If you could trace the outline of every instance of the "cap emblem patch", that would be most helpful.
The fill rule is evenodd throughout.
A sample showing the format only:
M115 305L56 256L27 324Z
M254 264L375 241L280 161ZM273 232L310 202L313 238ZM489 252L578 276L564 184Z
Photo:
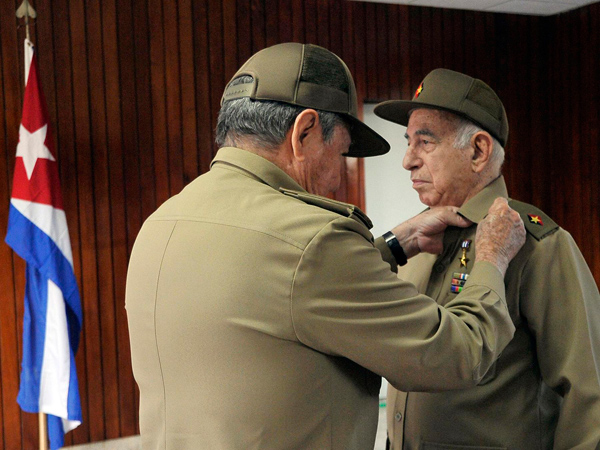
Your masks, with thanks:
M532 223L542 226L543 226L543 222L541 217L538 215L534 215L528 214L529 222Z
M415 92L414 99L417 99L420 95L423 89L423 81L419 86Z

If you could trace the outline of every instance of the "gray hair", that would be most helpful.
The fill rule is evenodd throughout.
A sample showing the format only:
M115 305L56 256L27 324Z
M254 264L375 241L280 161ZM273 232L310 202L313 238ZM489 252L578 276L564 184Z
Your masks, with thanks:
M230 145L239 145L239 139L249 140L255 145L270 149L274 149L283 143L288 132L298 115L307 108L274 101L254 101L248 98L242 98L224 102L219 112L216 131L216 142L219 147ZM329 144L336 125L344 125L344 120L339 114L317 110L318 113L324 141ZM230 86L254 81L252 77L245 75L237 78L231 82Z
M457 117L455 140L453 146L458 149L466 149L470 144L471 139L477 132L486 131L469 120L461 117ZM505 153L504 149L496 138L492 136L493 142L493 151L490 160L492 168L496 167L499 173L504 161Z

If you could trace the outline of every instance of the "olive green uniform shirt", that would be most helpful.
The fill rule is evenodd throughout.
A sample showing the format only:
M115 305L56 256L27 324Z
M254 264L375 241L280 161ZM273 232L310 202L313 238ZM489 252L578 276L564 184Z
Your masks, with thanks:
M394 449L543 449L597 449L600 442L600 300L594 279L572 237L539 210L529 205L511 201L511 206L520 212L528 230L526 243L510 265L505 278L508 305L516 330L515 336L478 386L471 389L440 393L404 393L389 388L387 411L388 433ZM455 301L457 294L450 291L455 273L471 273L476 253L474 244L476 225L466 229L448 228L444 238L444 253L438 257L431 255L418 255L399 271L399 276L414 283L420 292L435 298L441 306ZM508 198L504 180L499 178L462 206L459 213L476 224L484 217L496 197ZM466 252L467 266L461 268L462 242L472 240Z
M373 245L368 219L356 207L306 193L296 182L268 160L241 149L225 148L219 150L210 171L194 180L183 191L163 204L144 224L133 247L127 279L126 300L134 375L140 389L140 427L143 449L373 449L378 419L378 397L381 374L403 389L439 389L471 386L481 379L515 331L506 308L503 278L497 269L488 263L477 264L463 293L444 308L418 292L412 284L399 280L389 267L390 251L384 248L384 255Z

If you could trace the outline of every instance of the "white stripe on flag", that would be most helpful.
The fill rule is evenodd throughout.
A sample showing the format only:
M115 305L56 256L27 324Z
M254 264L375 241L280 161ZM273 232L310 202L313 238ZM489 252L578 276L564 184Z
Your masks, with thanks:
M63 418L63 425L65 433L77 427L81 422L65 420L68 416L68 409L67 404L70 379L70 348L65 304L62 292L54 282L48 279L48 298L46 318L46 331L40 385L40 411Z
M26 217L52 239L61 251L73 268L73 261L66 217L65 212L52 206L19 199L12 198L11 203L18 211Z

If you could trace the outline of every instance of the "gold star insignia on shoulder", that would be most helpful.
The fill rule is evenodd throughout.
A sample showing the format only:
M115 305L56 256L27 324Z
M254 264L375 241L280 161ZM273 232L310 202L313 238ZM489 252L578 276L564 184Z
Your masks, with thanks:
M543 222L541 217L538 215L536 215L528 214L529 222L532 223L537 224L541 226L543 226Z

